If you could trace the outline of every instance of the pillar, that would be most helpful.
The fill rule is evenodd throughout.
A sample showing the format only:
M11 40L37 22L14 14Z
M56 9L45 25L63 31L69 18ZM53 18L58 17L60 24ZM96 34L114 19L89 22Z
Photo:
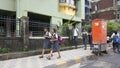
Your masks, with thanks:
M50 28L56 28L57 25L60 26L64 23L62 23L62 18L56 17L51 17Z
M16 37L18 37L22 34L20 33L21 31L21 25L20 18L23 16L27 16L27 11L24 10L24 7L22 3L22 0L16 0Z
M11 37L11 32L12 34L11 29L11 24L14 24L12 23L11 23L9 19L11 18L7 17L8 19L6 21L6 35L7 37Z
M81 17L81 19L85 19L85 0L78 0L77 3L77 16Z
M21 29L23 30L21 30L22 36L21 34L22 37L24 46L28 46L29 44L29 18L25 16L24 16L20 18L22 25Z

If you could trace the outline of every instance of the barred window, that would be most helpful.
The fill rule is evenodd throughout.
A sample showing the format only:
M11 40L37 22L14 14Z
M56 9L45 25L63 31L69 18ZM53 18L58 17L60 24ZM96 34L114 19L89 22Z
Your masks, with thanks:
M67 1L65 0L59 0L59 2L63 3Z
M66 0L66 2L72 5L75 5L75 0Z
M67 3L73 5L75 5L75 0L59 0L60 3Z

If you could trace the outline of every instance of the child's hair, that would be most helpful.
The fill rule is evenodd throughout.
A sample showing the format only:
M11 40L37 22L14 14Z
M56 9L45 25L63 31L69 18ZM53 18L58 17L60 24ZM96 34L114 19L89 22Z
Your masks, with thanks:
M116 36L117 32L117 31L114 32Z
M53 29L53 30L56 34L56 29L54 28Z
M46 28L45 26L44 29L48 30L47 26Z

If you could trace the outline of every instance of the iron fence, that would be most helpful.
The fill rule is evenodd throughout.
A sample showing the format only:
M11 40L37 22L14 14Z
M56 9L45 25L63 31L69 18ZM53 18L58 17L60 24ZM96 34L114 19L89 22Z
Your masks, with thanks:
M0 16L0 37L10 37L15 36L16 24L16 19L14 17L4 16Z
M68 27L65 26L61 26L58 28L58 26L57 25L50 25L50 23L46 23L46 22L35 22L35 21L31 21L29 22L29 32L31 37L32 36L32 37L40 37L44 35L44 30L43 30L46 26L49 29L49 32L51 28L56 28L58 34L62 36L69 36L70 32L69 30ZM50 28L50 27L52 27Z
M46 27L49 28L50 26L50 24L45 22L41 22L29 21L29 28L30 36L36 37L43 36L44 32L44 30L42 30Z

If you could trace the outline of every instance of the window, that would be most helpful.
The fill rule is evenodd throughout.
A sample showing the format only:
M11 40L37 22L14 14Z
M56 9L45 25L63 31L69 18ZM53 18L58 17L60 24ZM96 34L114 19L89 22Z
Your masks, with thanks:
M74 3L74 0L70 0L70 4L72 5L76 5Z
M75 5L75 0L59 0L60 3L67 3L73 5Z
M59 0L59 2L63 3L67 1L65 0Z
M66 2L72 5L75 5L75 1L73 0L66 0Z
M59 0L60 2L59 7L59 11L63 13L71 15L75 15L76 11L76 1L74 0ZM64 3L66 4L61 4Z

